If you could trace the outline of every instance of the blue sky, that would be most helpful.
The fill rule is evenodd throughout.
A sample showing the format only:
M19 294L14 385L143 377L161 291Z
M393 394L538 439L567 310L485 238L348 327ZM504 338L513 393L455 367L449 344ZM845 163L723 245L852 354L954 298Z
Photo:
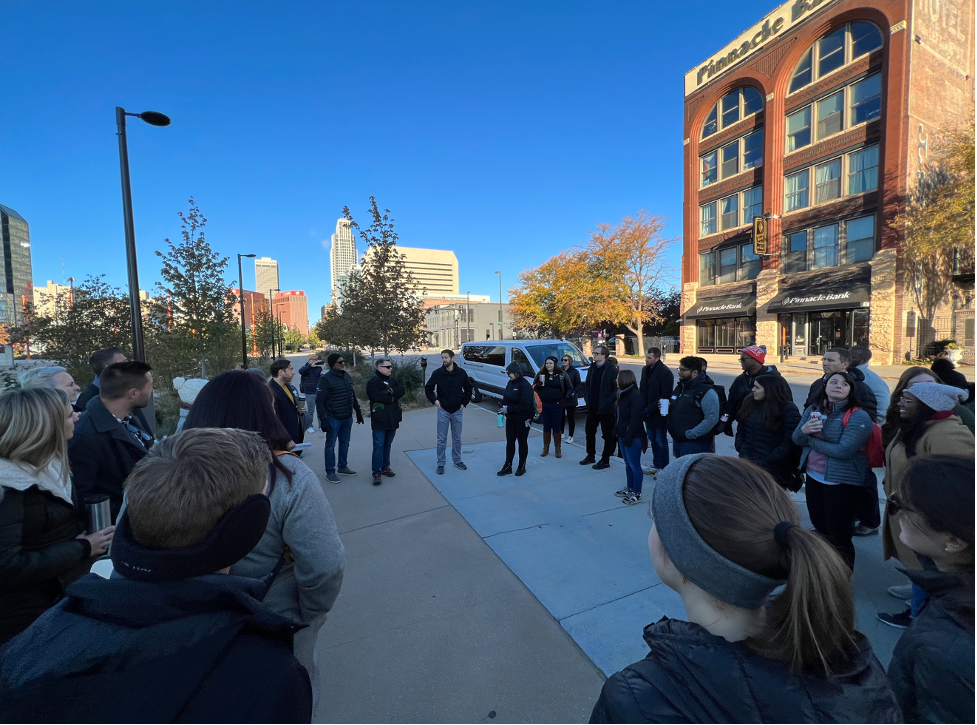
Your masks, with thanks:
M643 209L670 217L670 234L681 236L683 74L776 6L771 0L709 3L621 2L250 2L64 3L9 0L4 4L3 101L0 105L0 202L19 211L30 222L35 284L100 273L124 288L126 276L114 107L165 112L174 124L162 130L130 118L128 133L141 287L151 289L160 269L153 251L179 235L179 218L192 194L208 219L207 240L230 260L229 279L236 274L235 252L278 258L282 288L306 290L312 320L329 297L329 238L345 204L363 222L370 194L393 212L402 245L454 250L459 258L461 291L498 297L497 268L507 289L521 270L586 240L589 229ZM253 264L245 268L245 288L254 288ZM672 260L677 273L681 250L675 245Z

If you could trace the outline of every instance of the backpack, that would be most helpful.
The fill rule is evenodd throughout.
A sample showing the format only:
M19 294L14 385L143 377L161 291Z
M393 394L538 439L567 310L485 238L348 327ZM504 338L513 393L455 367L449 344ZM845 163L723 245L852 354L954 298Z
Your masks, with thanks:
M719 421L707 435L718 435L723 433L729 423L728 404L724 386L715 384L699 386L702 388L694 394L693 399L697 406L701 408L701 401L705 394L711 389L716 391L719 401Z
M865 454L870 468L878 468L884 466L884 447L882 441L882 433L880 427L872 420L872 431L870 437L859 451ZM861 410L861 408L855 407L847 410L843 418L843 427L847 426L851 415L856 410Z

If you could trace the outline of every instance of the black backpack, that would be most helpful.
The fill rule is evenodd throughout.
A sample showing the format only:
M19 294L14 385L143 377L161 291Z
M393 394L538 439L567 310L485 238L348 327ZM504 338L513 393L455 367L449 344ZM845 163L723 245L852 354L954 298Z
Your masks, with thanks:
M714 384L701 385L699 390L697 390L693 396L694 403L701 409L701 401L704 396L710 389L716 391L719 401L719 420L708 435L718 435L724 432L729 423L728 406L727 398L724 386L713 383Z

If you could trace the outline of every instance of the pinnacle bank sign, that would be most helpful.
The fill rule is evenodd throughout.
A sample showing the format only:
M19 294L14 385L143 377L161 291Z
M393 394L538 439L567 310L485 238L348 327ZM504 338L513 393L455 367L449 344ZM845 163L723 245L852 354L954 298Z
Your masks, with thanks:
M743 302L731 303L716 305L709 305L701 302L696 311L701 315L709 313L730 311L739 310L744 310L746 306Z
M843 292L814 294L803 296L785 296L780 302L781 307L792 307L802 305L810 305L822 302L828 302L833 303L851 301L855 301L853 292L849 290Z
M811 13L831 4L837 0L791 0L772 12L707 61L688 72L685 76L685 96L693 93L703 85L748 57L753 55L766 44L781 37L793 26L807 19Z

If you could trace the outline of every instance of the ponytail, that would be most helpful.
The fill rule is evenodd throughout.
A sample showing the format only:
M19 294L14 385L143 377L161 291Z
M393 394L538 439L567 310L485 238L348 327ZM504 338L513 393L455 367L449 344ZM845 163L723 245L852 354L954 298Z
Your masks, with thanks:
M830 544L818 535L797 525L790 525L781 539L788 572L786 588L768 609L766 634L751 643L757 650L769 657L788 663L794 670L820 673L829 676L836 669L854 641L855 616L849 568Z
M797 506L767 472L746 460L717 456L705 456L691 467L685 478L683 493L686 510L695 529L707 544L722 557L758 574L787 582L784 590L767 609L765 630L746 643L762 655L784 663L794 670L829 676L849 659L856 635L853 593L850 582L851 571L834 548L818 535L801 527Z

